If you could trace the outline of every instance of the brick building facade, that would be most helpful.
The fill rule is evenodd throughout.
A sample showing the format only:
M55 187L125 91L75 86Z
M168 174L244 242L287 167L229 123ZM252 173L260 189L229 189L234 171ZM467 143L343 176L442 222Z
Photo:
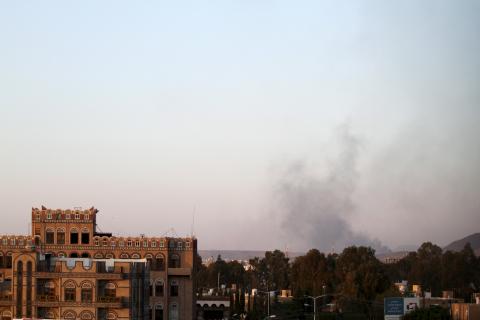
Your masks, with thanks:
M193 274L197 245L196 238L148 237L116 237L109 233L98 232L96 228L96 219L98 210L93 207L87 210L53 210L42 207L42 209L32 208L32 234L25 236L0 236L0 320L25 317L32 318L99 319L148 319L153 320L170 319L194 319L196 305Z

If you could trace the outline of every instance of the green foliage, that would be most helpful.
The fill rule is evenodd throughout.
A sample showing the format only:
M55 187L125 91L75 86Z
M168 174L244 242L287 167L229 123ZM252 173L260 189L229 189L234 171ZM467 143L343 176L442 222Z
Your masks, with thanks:
M390 284L385 272L384 268L380 261L376 259L374 250L366 247L353 247L346 248L338 258L336 272L340 282L339 291L342 295L350 298L354 298L362 300L373 300L377 294L384 292L388 288Z
M229 287L234 283L238 290L232 292L232 305L237 314L246 308L244 293L255 287L261 291L288 289L292 289L297 302L296 309L287 311L275 310L287 316L302 317L304 310L304 295L317 296L326 293L329 297L317 300L317 307L333 301L341 312L336 316L345 319L381 318L383 314L383 298L401 295L393 284L400 280L408 280L410 284L421 284L424 291L431 290L433 295L440 295L442 290L454 290L454 294L468 302L473 291L480 290L480 261L468 243L461 252L442 252L441 248L427 241L416 252L412 252L395 264L386 265L377 260L373 249L365 247L346 247L340 255L332 254L326 255L314 249L290 262L283 252L278 250L266 252L263 258L250 259L250 268L247 272L243 265L235 261L226 262L219 256L216 261L208 266L201 265L199 256L195 261L195 279L198 287L216 288L219 274L221 283ZM265 295L258 294L249 308L250 319L262 319L266 313ZM449 319L442 311L433 308L409 314L407 319L423 319L428 316L434 319ZM285 308L286 304L276 303L272 310L278 306ZM332 313L318 318L329 320Z
M471 296L475 289L480 290L480 259L476 257L469 243L467 243L462 251L458 252L442 252L441 248L427 241L415 252L411 253L396 264L388 266L388 272L389 277L392 282L401 279L407 280L412 284L421 284L424 291L431 291L433 296L437 296L441 295L442 290L453 290L456 297L459 297L469 301Z
M330 255L326 256L318 251L317 249L312 249L305 255L296 258L291 268L292 287L295 296L300 297L307 295L317 296L326 292L332 292L336 285L337 281L335 273L336 260L337 256L335 255ZM323 287L325 285L325 292Z

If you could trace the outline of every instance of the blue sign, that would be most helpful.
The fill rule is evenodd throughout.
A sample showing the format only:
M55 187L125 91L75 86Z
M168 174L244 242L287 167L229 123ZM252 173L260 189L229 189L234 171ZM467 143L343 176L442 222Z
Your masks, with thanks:
M404 314L404 305L403 298L401 297L391 297L389 298L385 298L384 301L384 313L385 315L389 315L400 316Z

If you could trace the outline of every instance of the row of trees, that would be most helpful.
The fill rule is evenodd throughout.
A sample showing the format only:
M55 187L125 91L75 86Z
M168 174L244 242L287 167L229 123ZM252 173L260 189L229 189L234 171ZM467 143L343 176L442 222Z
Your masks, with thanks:
M388 275L390 279L404 279L409 281L409 283L416 283L421 284L424 289L432 292L433 295L440 295L442 290L452 290L456 296L469 301L473 292L480 292L480 258L476 256L469 243L467 243L462 251L456 252L449 251L443 252L441 248L434 244L428 242L423 244L416 252L411 252L406 257L395 264L386 266Z
M329 293L343 310L354 309L363 313L371 313L375 305L383 307L383 297L399 295L392 284L400 280L407 280L411 283L419 284L434 295L440 295L442 290L454 290L456 295L469 301L472 293L480 290L480 258L476 257L469 244L460 252L443 252L441 248L427 241L420 248L395 264L383 264L376 258L374 249L367 247L347 247L339 254L325 254L315 249L311 250L304 255L296 258L292 261L282 252L278 250L266 252L264 258L256 258L249 261L250 268L246 270L243 265L235 261L226 262L219 256L216 261L207 267L203 265L197 273L197 282L199 287L217 287L218 283L231 287L234 283L241 291L248 292L254 287L262 291L291 289L296 298L301 298L307 295L316 296Z

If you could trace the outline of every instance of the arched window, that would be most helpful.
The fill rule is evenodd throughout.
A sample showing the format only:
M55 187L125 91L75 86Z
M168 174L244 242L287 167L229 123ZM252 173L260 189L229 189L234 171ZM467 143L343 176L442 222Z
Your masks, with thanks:
M154 268L152 268L152 270L159 271L164 271L165 269L165 263L164 256L161 254L157 254L155 258Z
M75 282L71 281L68 281L64 283L64 301L69 302L75 302L76 300L76 286Z
M82 258L89 258L90 256L91 255L87 252L83 252L81 255Z
M70 231L70 244L78 244L79 242L78 230L76 228L72 228Z
M106 259L114 259L114 254L112 253L107 253L105 256Z
M155 320L162 320L164 319L163 314L163 305L161 304L157 304L155 307Z
M58 228L57 231L57 244L65 244L65 229L63 228Z
M84 281L81 285L81 299L82 303L91 303L93 294L92 295L93 289L93 285L92 283L88 281Z
M169 320L178 320L179 318L178 319L179 314L178 305L177 303L171 303L169 309Z
M79 253L74 252L70 253L70 258L78 258L78 254Z
M90 244L90 233L88 229L87 228L83 228L81 234L81 243L84 244Z
M171 254L169 260L169 268L180 268L180 256L177 254Z
M155 282L155 296L162 297L164 296L164 281L161 279L157 279Z
M131 258L134 259L140 259L140 255L137 253L133 253L135 254L132 254Z
M47 228L46 231L45 236L45 240L46 244L54 244L54 230L50 228Z
M94 254L94 258L97 259L102 259L103 258L103 254L99 252L98 252Z
M106 319L109 320L113 320L117 319L117 314L115 312L111 311L109 311L106 316Z
M172 280L170 283L170 295L171 297L175 297L178 296L179 290L179 285L177 281L176 280Z
M126 253L122 253L120 256L121 259L128 259L129 257L130 256Z
M57 254L58 258L65 258L67 256L66 253L62 252L60 252Z

